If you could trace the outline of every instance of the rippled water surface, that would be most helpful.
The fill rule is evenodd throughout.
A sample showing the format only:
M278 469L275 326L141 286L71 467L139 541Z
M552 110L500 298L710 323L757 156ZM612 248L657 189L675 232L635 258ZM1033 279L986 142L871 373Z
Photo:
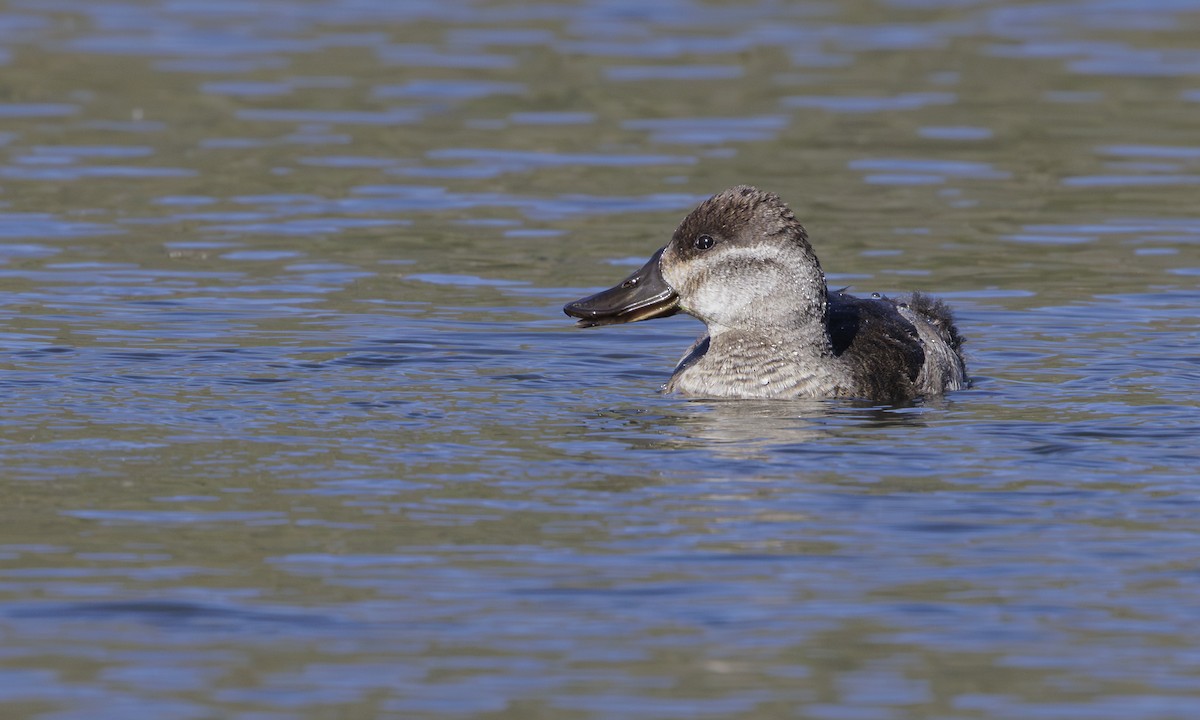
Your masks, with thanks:
M829 720L1200 717L1200 484L1200 325L1200 9L1190 0L731 2L511 2L10 0L0 5L0 483L0 713L6 718L808 718ZM561 304L620 278L665 242L683 213L708 194L744 181L781 193L805 222L832 282L862 292L938 291L957 308L975 387L916 406L878 407L848 402L701 402L656 393L701 325L687 317L582 331L561 314Z

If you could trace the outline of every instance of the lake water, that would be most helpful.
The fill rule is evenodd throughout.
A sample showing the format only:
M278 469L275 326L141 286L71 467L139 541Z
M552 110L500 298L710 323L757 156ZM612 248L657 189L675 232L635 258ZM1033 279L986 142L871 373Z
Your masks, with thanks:
M1200 6L1191 0L730 2L601 0L531 4L516 2L10 0L0 5L0 621L0 715L51 720L358 718L806 718L826 720L1200 718L1200 402ZM778 191L806 224L832 284L861 293L930 290L952 302L967 340L973 389L903 408L848 402L702 402L656 392L701 325L688 317L580 331L560 305L621 278L663 244L696 201L738 182Z

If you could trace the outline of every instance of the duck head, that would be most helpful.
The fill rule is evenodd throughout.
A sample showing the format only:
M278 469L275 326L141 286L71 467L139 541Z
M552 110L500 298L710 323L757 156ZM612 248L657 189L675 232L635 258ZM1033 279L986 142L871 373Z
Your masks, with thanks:
M614 287L565 305L564 312L584 327L640 321L684 312L706 322L711 334L734 328L778 332L780 328L824 319L826 299L825 278L802 225L777 195L748 186L737 186L705 200L682 221L671 240L643 266Z

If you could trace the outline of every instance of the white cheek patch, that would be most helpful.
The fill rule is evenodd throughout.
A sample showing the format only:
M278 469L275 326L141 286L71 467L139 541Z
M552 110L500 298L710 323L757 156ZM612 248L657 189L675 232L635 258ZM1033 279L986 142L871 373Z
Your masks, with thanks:
M762 273L750 278L727 277L718 282L705 282L689 300L688 305L693 307L700 314L716 318L727 316L741 316L750 313L761 306L762 302L773 295L779 277L774 273Z
M681 282L667 278L672 285L683 290L682 304L685 310L702 319L724 324L762 312L765 300L775 295L782 280L780 268L773 263L765 260L770 252L770 248L738 247L693 263L686 273L673 272Z
M706 283L691 297L686 302L686 307L702 318L710 318L719 322L725 319L725 315L740 315L757 299L750 294L754 291L732 287L724 283Z

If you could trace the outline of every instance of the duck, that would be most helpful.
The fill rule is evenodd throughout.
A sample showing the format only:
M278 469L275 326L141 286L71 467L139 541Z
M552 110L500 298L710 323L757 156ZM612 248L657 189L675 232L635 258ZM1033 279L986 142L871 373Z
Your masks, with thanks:
M916 400L966 388L969 383L962 349L963 341L947 303L923 293L894 298L875 293L865 298L830 289L804 227L778 195L741 184L705 199L681 221L668 244L656 251L642 267L611 288L566 304L562 310L584 328L642 321L684 313L704 322L707 331L685 352L661 391L692 398L731 399L843 398L890 403Z

